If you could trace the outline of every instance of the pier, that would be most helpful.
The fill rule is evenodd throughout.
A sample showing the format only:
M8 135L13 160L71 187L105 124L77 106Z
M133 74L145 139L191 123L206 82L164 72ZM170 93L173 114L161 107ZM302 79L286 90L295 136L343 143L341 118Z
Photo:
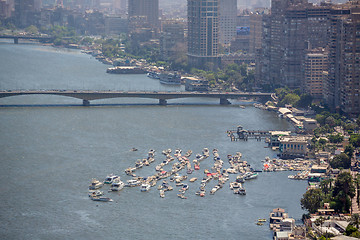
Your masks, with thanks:
M255 140L260 141L264 138L270 138L271 136L271 131L257 130L244 130L242 126L238 126L236 130L227 130L227 133L231 140L231 141L235 141L242 140L246 141L250 138L257 139Z
M89 106L91 100L105 99L112 98L144 98L159 99L159 105L167 105L167 100L173 99L184 98L215 98L219 99L220 105L230 105L229 99L251 98L258 101L268 101L271 97L272 93L246 92L179 92L137 91L130 92L128 91L107 91L85 90L2 90L0 93L0 98L17 96L20 95L52 95L65 96L80 99L82 100L84 106Z

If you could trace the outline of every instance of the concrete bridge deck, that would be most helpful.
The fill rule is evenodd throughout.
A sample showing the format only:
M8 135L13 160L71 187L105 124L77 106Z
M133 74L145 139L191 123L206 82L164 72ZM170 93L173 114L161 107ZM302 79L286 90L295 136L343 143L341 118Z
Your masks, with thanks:
M112 98L147 98L158 99L160 105L166 105L168 99L187 98L216 98L220 99L220 104L223 105L230 104L229 99L250 98L254 98L265 101L271 98L272 93L244 92L178 92L144 91L143 92L137 91L99 91L69 90L9 90L5 91L0 91L0 98L22 95L54 95L71 97L83 100L83 105L89 105L91 100L103 99Z
M53 39L53 37L47 36L37 36L21 35L16 36L6 35L0 35L0 39L13 39L15 44L18 44L20 38L21 39L26 39L30 40L28 39L37 40L49 40Z

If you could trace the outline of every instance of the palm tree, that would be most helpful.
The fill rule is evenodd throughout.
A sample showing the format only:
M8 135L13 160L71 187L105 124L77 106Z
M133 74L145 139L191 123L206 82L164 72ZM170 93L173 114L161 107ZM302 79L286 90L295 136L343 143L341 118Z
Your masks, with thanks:
M356 226L357 230L359 227L360 222L360 218L359 214L355 213L357 214L353 214L351 217L351 224L355 226Z

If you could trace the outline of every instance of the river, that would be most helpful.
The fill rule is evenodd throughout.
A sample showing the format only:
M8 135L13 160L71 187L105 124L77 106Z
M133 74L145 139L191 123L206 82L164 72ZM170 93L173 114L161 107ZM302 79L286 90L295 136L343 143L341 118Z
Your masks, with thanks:
M259 173L258 178L244 184L248 195L242 196L233 194L227 184L214 195L207 195L203 198L196 196L200 182L191 183L185 199L177 198L177 187L164 198L159 198L159 191L154 187L148 192L140 192L139 188L126 188L118 193L105 193L115 201L107 203L91 201L88 196L88 185L93 177L102 180L110 173L119 174L124 181L130 178L123 171L138 159L146 158L149 149L156 149L155 163L136 172L140 176L155 174L155 165L166 159L160 152L167 149L193 150L191 160L206 147L211 150L217 148L227 168L226 155L241 152L244 159L256 169L261 169L261 160L267 156L274 157L277 153L265 147L265 143L254 140L231 142L224 131L241 125L246 129L279 130L292 129L288 122L279 118L273 113L254 108L251 104L234 101L228 106L220 106L217 99L171 99L168 106L159 106L157 100L123 98L91 101L91 107L82 107L82 100L57 96L16 96L0 99L0 141L1 159L0 166L1 194L0 239L224 239L273 239L267 223L261 227L255 224L258 218L268 218L270 210L279 207L284 208L292 218L300 219L303 213L299 201L306 188L306 182L288 180L289 172ZM0 90L26 89L93 90L184 91L183 86L179 87L161 85L158 80L148 78L144 75L113 75L105 73L107 66L80 51L42 46L32 43L14 44L10 41L1 41L0 46ZM211 169L213 162L211 153L209 158L202 163L200 171L196 171L191 175L201 179L205 168ZM212 180L207 187L207 193L216 183ZM139 151L130 151L134 146ZM230 181L236 177L230 174ZM238 106L245 105L245 109Z

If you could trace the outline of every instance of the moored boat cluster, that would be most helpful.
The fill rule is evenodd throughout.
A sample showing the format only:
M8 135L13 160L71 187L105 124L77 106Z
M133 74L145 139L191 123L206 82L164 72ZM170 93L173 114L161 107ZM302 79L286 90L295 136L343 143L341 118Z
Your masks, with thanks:
M175 149L173 156L171 148L161 152L166 158L155 166L155 173L149 176L143 177L135 175L137 171L145 166L150 166L151 163L155 162L155 150L149 150L147 158L136 160L133 166L126 168L125 172L130 178L125 183L120 180L120 176L111 174L106 177L103 182L93 178L89 188L89 197L95 201L112 201L112 199L103 196L103 192L99 190L105 185L110 185L108 192L119 191L126 187L140 187L140 192L146 192L156 185L161 198L165 198L165 193L174 189L174 187L179 188L177 196L182 199L187 199L188 191L192 185L199 185L195 183L198 179L198 176L190 177L191 174L199 174L201 162L210 157L210 151L205 147L201 154L194 155L196 159L190 160L193 152L190 150L183 155L181 149ZM241 160L242 155L239 152L234 155L227 155L229 167L224 169L224 161L221 159L217 149L212 150L214 163L210 169L204 169L203 176L198 190L194 193L203 198L206 194L207 185L213 180L217 181L215 186L211 187L210 194L213 195L224 186L229 179L229 174L237 174L236 178L229 185L234 194L247 195L243 184L245 180L249 180L257 177L257 175L246 161Z

